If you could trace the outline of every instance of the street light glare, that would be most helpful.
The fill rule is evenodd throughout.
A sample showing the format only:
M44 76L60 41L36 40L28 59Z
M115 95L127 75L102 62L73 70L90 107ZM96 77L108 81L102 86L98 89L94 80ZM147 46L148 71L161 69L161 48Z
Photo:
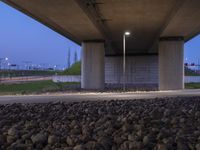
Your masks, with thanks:
M6 56L5 60L7 61L8 59Z
M126 31L125 34L126 35L130 35L130 32Z

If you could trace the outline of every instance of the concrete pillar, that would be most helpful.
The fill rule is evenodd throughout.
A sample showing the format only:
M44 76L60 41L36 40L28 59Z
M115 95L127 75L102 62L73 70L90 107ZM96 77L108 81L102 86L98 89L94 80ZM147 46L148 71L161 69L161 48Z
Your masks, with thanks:
M104 63L105 51L104 42L94 41L95 42L91 41L92 42L83 42L82 45L82 59L81 80L81 88L86 89L97 89L99 90L104 88L105 80L105 75L104 70L105 66Z
M184 39L181 37L163 37L165 38L161 38L159 44L159 90L177 90L184 89Z

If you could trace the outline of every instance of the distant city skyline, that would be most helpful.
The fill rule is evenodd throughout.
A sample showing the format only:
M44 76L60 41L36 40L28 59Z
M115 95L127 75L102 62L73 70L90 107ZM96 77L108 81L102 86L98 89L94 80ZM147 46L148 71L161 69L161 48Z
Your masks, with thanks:
M9 63L22 64L26 61L30 62L34 65L39 65L44 64L54 66L54 65L67 66L67 56L69 48L71 52L71 63L73 62L74 52L77 51L79 61L80 59L81 47L75 43L66 38L33 19L7 5L0 1L0 18L1 22L0 27L0 59L5 57L9 58ZM200 47L200 36L196 36L196 37L186 43L185 44L184 61L190 63L197 63L200 59L200 55L199 51Z

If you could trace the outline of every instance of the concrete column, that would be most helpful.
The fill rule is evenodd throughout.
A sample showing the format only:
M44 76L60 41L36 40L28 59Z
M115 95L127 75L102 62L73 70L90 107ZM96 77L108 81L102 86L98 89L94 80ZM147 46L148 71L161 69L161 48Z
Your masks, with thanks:
M165 38L161 38L159 44L159 90L177 90L184 89L184 39L181 37L163 37Z
M104 70L105 66L104 63L105 51L104 42L98 42L93 41L95 42L83 42L82 45L82 60L81 79L81 88L86 89L102 89L104 88L105 80L105 75Z

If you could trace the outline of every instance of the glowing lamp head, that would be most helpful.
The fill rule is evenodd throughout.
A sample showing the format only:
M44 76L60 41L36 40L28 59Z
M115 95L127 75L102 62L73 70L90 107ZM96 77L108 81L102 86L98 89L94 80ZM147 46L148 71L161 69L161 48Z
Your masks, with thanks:
M8 59L6 56L5 60L7 61Z
M129 36L130 34L130 32L126 31L124 34L124 35Z

